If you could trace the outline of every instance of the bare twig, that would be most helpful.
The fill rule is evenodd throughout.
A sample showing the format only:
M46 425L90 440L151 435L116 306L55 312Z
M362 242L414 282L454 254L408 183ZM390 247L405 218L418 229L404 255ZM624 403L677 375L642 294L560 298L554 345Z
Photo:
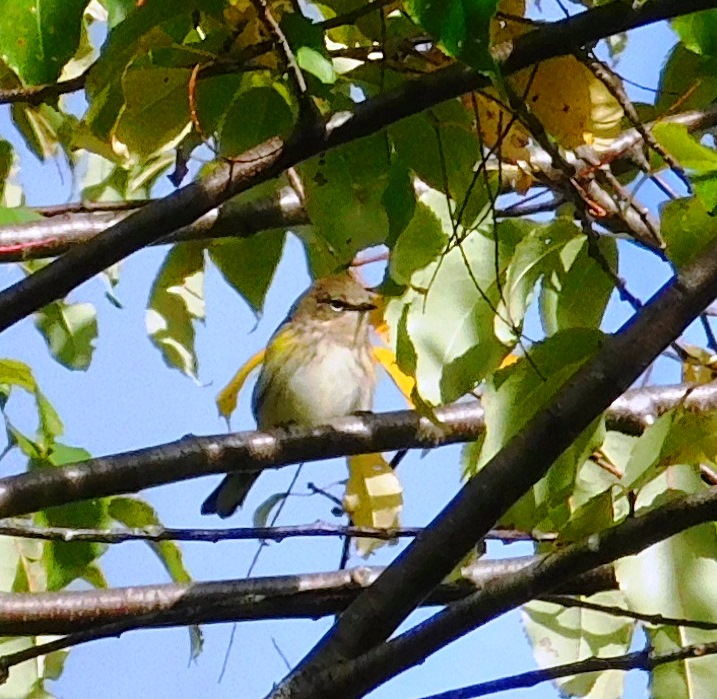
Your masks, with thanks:
M635 669L649 671L663 664L707 656L717 653L717 643L693 644L667 652L658 652L648 648L621 656L603 657L596 657L544 669L531 671L512 676L464 687L454 690L426 696L422 699L471 699L513 689L532 687L544 682L566 677L593 672L601 672L612 670L627 672Z

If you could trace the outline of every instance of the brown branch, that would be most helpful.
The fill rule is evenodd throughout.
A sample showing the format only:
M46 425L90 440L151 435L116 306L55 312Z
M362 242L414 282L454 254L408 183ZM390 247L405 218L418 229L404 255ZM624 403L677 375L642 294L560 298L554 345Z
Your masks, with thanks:
M78 91L84 88L89 70L89 69L80 75L67 81L58 82L32 86L6 89L0 89L0 104L4 104L27 103L33 105L37 105L45 101L56 98L62 95Z
M320 670L357 657L383 644L416 606L482 538L513 504L546 474L551 465L576 438L638 377L717 295L717 243L711 243L696 260L677 273L619 332L606 338L601 346L556 392L550 402L526 422L522 429L463 488L433 521L423 535L412 543L380 577L371 589L362 594L341 616L335 625L276 693L275 697L315 697L315 687L310 678Z
M384 568L368 566L339 571L208 582L157 584L122 588L38 593L0 593L0 636L19 636L72 633L127 621L133 629L264 619L313 618L339 613L364 589L374 582ZM495 577L511 576L536 561L537 557L529 556L496 561L480 561L464 569L460 580L443 583L423 603L427 606L443 605L464 598ZM565 594L588 594L617 588L612 566L606 566L565 584L560 590Z
M75 248L50 264L0 293L0 332L47 304L66 295L78 285L141 248L190 223L232 196L275 177L287 169L319 153L376 132L395 122L446 100L488 85L489 77L458 65L437 71L356 105L353 111L334 114L322 129L298 129L288 141L274 137L165 198L132 214L80 248ZM567 54L613 34L669 18L717 6L716 0L653 0L633 8L630 4L614 2L599 6L572 17L543 26L516 39L512 50L499 67L505 76L545 59Z
M56 212L54 206L51 215L42 220L19 224L0 226L0 263L59 256L78 246L86 243L110 227L129 216L131 211L81 211ZM291 188L283 187L275 195L248 202L229 201L205 214L194 222L175 231L165 238L154 241L152 245L160 245L189 240L208 240L227 237L248 237L262 231L308 224L308 215Z
M254 431L204 437L186 437L175 442L93 459L56 468L38 470L0 479L0 518L24 514L71 502L106 496L137 492L143 489L197 477L234 471L257 471L303 462L361 453L371 453L408 448L435 448L444 445L474 441L483 434L484 416L480 402L474 401L437 408L435 413L440 423L434 423L413 411L400 411L342 418L327 426L280 429L264 432ZM639 434L662 414L679 405L688 410L708 412L717 409L717 385L695 386L684 384L630 390L614 401L606 413L607 428L634 435Z
M34 208L47 219L28 223L0 226L0 263L59 256L77 245L83 244L127 216L129 212L152 203L152 201L133 202L82 203ZM310 224L310 220L295 192L289 187L283 187L274 196L243 203L230 201L211 211L192 223L151 244L166 244L183 240L210 239L235 236L246 237L265 230ZM630 232L633 237L641 234L645 241L652 240L650 230L657 230L657 223L651 220L651 229L646 229L633 209L624 212L622 218L616 215L616 205L605 191L591 181L586 191L608 213L608 217L600 220L600 225L616 233ZM684 124L690 132L700 131L717 125L717 106L712 106L703 111L693 111L662 118L660 122ZM496 216L512 217L529 215L552 209L559 204L559 200L531 205L521 201L504 209L496 209ZM641 136L635 129L630 129L615 140L606 159L614 163L619 162L626 143L639 144ZM601 162L599 156L586 147L582 147L571 157L579 174ZM538 152L533 156L536 163L546 168L550 156ZM647 124L644 128L649 129L654 124Z

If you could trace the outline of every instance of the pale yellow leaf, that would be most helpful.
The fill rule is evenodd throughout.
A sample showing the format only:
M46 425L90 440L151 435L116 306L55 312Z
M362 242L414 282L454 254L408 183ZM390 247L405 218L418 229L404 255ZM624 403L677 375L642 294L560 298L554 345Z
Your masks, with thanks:
M262 349L245 362L239 369L227 385L217 395L216 402L219 412L227 421L237 406L238 395L250 373L263 362L266 350Z
M395 472L381 454L348 456L349 477L344 498L344 507L356 526L392 529L400 525L399 519L403 503L403 493L401 484ZM365 557L387 542L375 539L360 538L355 541L358 552Z

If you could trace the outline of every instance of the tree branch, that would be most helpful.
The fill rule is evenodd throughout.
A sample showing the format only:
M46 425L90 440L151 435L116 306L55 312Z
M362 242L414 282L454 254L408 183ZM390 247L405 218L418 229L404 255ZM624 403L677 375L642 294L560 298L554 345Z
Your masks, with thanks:
M356 105L353 111L334 114L321 129L298 129L288 141L274 137L165 198L130 215L81 247L72 249L57 260L0 293L0 332L55 299L61 298L78 285L141 248L192 222L231 197L275 177L287 169L319 153L376 132L397 121L444 101L488 84L487 76L458 65L432 73L398 88ZM614 34L664 19L717 6L716 0L653 0L633 8L628 3L614 2L591 9L580 14L539 28L516 39L512 51L501 63L501 71L506 75L545 59L567 54Z
M717 487L695 495L679 496L662 506L633 518L628 518L610 529L590 535L583 541L556 550L510 577L494 578L469 597L454 603L439 613L392 640L377 646L362 656L321 669L312 676L312 698L319 699L340 696L345 699L361 696L399 673L424 661L427 656L443 648L449 643L518 606L551 591L553 586L562 584L573 575L639 552L656 543L693 526L717 519ZM275 699L304 695L290 694L284 685L270 695ZM371 590L380 582L380 577Z
M717 653L717 642L713 643L697 644L664 652L657 652L649 648L624 655L600 658L596 657L544 669L531 671L500 679L468 686L458 689L423 697L423 699L471 699L512 689L533 687L540 683L560 678L593 672L603 672L608 670L629 671L637 669L645 671L650 671L663 664L694 658L698 658Z
M127 218L139 206L134 205L131 209L122 211L70 211L49 215L38 221L0 226L0 263L59 256L78 246L83 245L112 226ZM247 237L266 230L304 225L310 223L307 215L292 189L284 186L276 195L245 203L230 201L208 212L192 223L177 230L164 238L154 241L152 245L163 245L182 241L203 239L207 240L228 237ZM140 206L149 206L154 202L146 202Z
M371 538L386 541L395 541L401 538L414 538L423 532L423 527L405 527L392 529L358 526L334 525L319 521L311 525L297 525L266 527L249 527L218 529L182 529L153 526L145 528L121 528L108 530L60 527L41 527L30 525L0 524L0 536L16 537L50 541L103 543L112 545L134 541L158 542L169 541L184 541L208 543L235 540L250 540L259 539L280 542L286 539L301 537L315 538L320 537L354 537ZM524 542L554 542L557 535L525 532L519 530L498 528L489 532L485 538L505 543Z
M437 408L435 412L439 422L434 423L413 411L400 411L335 419L330 426L277 428L266 432L254 431L204 437L188 436L175 442L93 459L50 469L41 469L0 479L0 519L25 514L67 503L107 496L138 492L143 489L213 474L233 472L254 472L286 465L349 455L412 448L424 449L473 441L480 437L484 429L484 415L480 402L474 401ZM690 410L707 412L717 409L717 385L694 386L685 384L629 390L615 401L605 414L608 428L637 436L661 415L679 404Z
M130 625L124 630L265 619L314 618L339 613L365 588L373 583L384 568L367 566L341 571L206 582L162 584L110 589L37 593L0 593L0 636L66 634L124 622ZM536 561L537 557L529 556L497 561L480 561L464 569L462 580L443 583L423 602L427 606L443 605L464 598L495 577L511 576ZM568 583L561 590L566 594L589 594L615 588L616 583L612 566L606 566Z
M0 226L0 263L58 256L88 241L128 216L134 210L150 205L153 201L94 204L90 203L34 208L46 217L38 221ZM208 240L226 237L247 237L265 230L311 224L310 220L292 187L282 187L276 195L247 202L230 201L212 210L195 221L150 244L159 245L188 240ZM599 162L619 164L643 138L637 129L629 129L615 139L606 153L598 154L586 145L573 154L567 152L566 157L580 176L587 177ZM717 105L705 109L661 117L659 122L682 124L693 134L717 125ZM611 214L617 207L608 194L590 182L589 193L610 215L599 220L600 225L616 233L627 233L623 220ZM495 213L499 217L517 217L553 210L562 202L559 198L535 204L519 202ZM551 171L550 154L537 149L531 156L531 162L549 175ZM630 231L640 230L641 224L633 210L622 213L629 219ZM507 181L515 176L510 165L502 163L501 171ZM645 230L643 237L646 241L651 234ZM656 122L644 126L648 132Z
M569 608L579 608L603 613L611 616L628 618L644 622L653 625L660 625L681 626L713 631L717 629L717 623L691 619L664 616L660 614L650 614L637 612L619 607L594 603L583 599L560 595L547 595L542 597L542 601Z

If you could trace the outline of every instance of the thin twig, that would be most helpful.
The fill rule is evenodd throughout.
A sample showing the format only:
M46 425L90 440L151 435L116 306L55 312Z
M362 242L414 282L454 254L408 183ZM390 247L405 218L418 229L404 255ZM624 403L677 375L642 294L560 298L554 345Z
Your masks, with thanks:
M678 626L708 630L717 630L717 623L691 619L671 617L658 614L652 614L637 612L619 607L595 603L579 598L561 595L549 595L539 598L545 602L549 602L563 607L578 608L605 613L611 616L622 617L638 620L657 626L663 625Z
M543 682L565 677L593 672L604 672L608 670L629 671L637 669L647 671L664 664L694 658L698 658L717 653L717 642L712 643L696 644L661 653L655 651L650 648L620 656L590 658L585 660L527 672L500 679L477 684L450 691L423 697L423 699L471 699L513 689L532 687Z

